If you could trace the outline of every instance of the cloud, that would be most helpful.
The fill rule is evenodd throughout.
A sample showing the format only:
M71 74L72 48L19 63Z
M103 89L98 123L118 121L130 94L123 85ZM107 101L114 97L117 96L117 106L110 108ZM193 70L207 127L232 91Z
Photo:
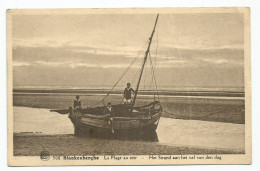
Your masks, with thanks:
M163 48L177 49L182 50L216 50L231 49L235 49L239 50L244 48L243 44L231 44L233 45L229 44L223 45L224 44L218 45L206 45L196 44L194 41L194 44L190 43L190 45L182 45L171 42L162 42L164 43L160 43Z
M59 62L41 61L35 61L30 63L28 62L13 62L13 67L30 66L47 67L51 67L55 68L57 67L68 68L68 67L73 69L76 68L82 67L91 68L126 68L130 65L128 64L112 64L114 63L106 64L99 64L93 63L75 62L71 61ZM141 66L137 66L135 65L131 68L138 68Z
M33 49L34 48L41 49L43 48L48 49L60 49L64 51L68 51L77 53L82 54L106 55L113 55L125 57L133 57L137 55L138 51L142 48L142 50L146 49L147 45L148 44L144 44L143 48L137 45L128 46L124 45L122 46L106 45L102 45L94 46L88 42L87 41L73 40L69 41L65 39L59 38L56 40L52 38L40 38L24 39L14 38L13 41L13 49L22 48L29 48Z
M38 66L61 67L68 67L73 68L82 67L86 67L119 68L126 68L131 62L138 53L129 48L128 47L129 51L125 51L117 49L109 50L111 49L98 49L88 46L71 46L65 45L61 47L28 47L20 46L13 48L13 58L15 62L18 62L13 66L26 66L33 65ZM210 65L223 65L227 66L238 65L242 65L244 60L244 54L243 49L230 49L226 48L216 49L208 49L200 50L177 48L161 47L157 52L157 58L155 54L155 50L151 50L151 55L153 60L153 64L155 64L155 57L156 59L156 67L166 68L173 67L200 67ZM143 53L138 55L139 57L136 63L133 67L134 68L140 67L139 63L141 63L144 56L144 50Z
M56 39L46 38L37 38L25 39L17 38L13 38L12 43L13 48L20 47L18 46L29 47L40 47L44 46L51 47L59 47L63 46L65 42L54 40Z
M219 64L227 64L229 61L226 59L203 59L201 60L208 63Z
M67 62L56 62L42 61L34 61L36 62L32 62L35 64L45 66L57 67L66 65L67 64L69 63Z
M72 63L68 65L70 66L68 67L75 68L80 67L95 68L126 68L129 66L126 64L101 64L97 65L99 64L89 63ZM136 66L135 67L136 69Z
M21 62L13 61L13 67L17 67L26 66L32 65L30 63L26 62Z
M111 76L117 81L119 75L131 62L141 48L143 43L148 40L154 23L155 15L149 14L99 15L17 15L13 17L13 27L12 31L14 78L16 85L22 84L27 85L36 84L34 85L53 84L60 85L73 84L86 85L91 83L94 85L112 84ZM187 86L192 85L235 85L243 85L244 37L244 18L242 14L217 13L197 14L186 14L162 14L159 19L158 24L151 47L151 55L155 64L155 55L157 50L156 67L158 70L158 82L162 84ZM144 54L142 53L133 67L140 67ZM84 75L84 79L79 79L78 75ZM23 79L28 77L32 79Z
M113 50L110 48L102 48L98 49L94 48L90 49L76 49L76 48L71 50L71 51L79 53L91 54L100 55L117 55L115 56L121 55L123 57L134 57L136 55L136 51L135 50L131 50L127 47L126 47L119 49L113 48Z

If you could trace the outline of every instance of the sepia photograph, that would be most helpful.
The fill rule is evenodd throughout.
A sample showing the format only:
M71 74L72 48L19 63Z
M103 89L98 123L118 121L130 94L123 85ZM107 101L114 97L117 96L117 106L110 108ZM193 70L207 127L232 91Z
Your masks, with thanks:
M251 106L250 53L250 12L248 8L184 8L130 9L99 9L7 10L7 49L8 71L8 161L10 166L51 165L133 165L216 164L251 164Z

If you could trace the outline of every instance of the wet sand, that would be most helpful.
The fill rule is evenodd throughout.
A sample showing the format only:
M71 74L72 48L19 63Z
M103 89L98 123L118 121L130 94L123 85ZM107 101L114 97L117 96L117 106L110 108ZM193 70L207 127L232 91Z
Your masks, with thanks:
M50 155L58 155L62 156L69 155L146 155L159 154L164 155L197 154L239 154L244 153L244 151L232 149L223 149L201 148L197 147L173 146L169 146L151 142L133 141L129 141L115 140L105 141L101 139L81 137L76 137L73 135L48 135L26 134L14 134L14 156L38 156L44 149L50 152Z
M51 112L47 109L42 109L23 107L14 107L14 155L37 155L44 149L46 149L54 155L63 155L112 154L198 154L223 154L244 153L245 139L244 124L239 124L190 120L184 120L161 117L158 128L152 139L144 139L144 137L137 139L119 139L118 137L104 138L75 137L73 134L73 126L67 115L61 115L54 112Z

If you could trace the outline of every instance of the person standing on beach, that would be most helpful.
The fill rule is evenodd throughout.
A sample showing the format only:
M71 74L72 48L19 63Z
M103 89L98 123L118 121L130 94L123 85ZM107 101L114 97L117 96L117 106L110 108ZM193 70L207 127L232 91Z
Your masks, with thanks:
M127 83L127 86L124 91L124 104L130 104L132 102L131 97L131 92L135 92L134 91L131 87L131 84L129 83Z
M76 99L74 101L74 109L81 109L81 105L80 96L78 95L76 95Z
M112 133L114 133L113 123L114 111L110 102L108 102L106 107L105 108L103 112L104 115L108 115L108 124L111 125Z

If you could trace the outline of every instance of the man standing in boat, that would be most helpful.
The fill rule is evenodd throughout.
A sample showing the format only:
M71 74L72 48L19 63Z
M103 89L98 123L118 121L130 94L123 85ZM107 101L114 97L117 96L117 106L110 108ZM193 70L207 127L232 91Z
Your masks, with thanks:
M132 94L130 93L135 91L131 88L131 84L129 83L127 83L127 86L124 91L124 104L128 104L132 103L131 95Z
M78 95L76 95L76 99L74 101L74 109L77 109L75 110L81 109L81 105L80 96Z

